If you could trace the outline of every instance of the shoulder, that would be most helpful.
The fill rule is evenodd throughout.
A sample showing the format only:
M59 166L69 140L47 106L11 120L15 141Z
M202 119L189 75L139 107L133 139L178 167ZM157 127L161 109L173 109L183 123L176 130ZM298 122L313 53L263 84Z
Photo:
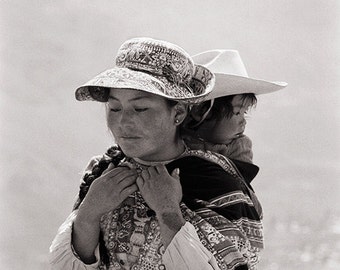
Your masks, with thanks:
M169 169L178 167L182 173L189 173L194 176L211 176L212 174L223 175L229 175L219 164L198 156L186 156L172 162L168 165Z
M176 168L180 168L180 179L184 194L199 194L199 197L203 199L208 199L217 196L221 194L245 189L242 178L238 173L231 163L225 163L214 154L209 159L210 154L208 150L207 155L191 155L183 157L167 165L169 172Z
M251 180L255 177L259 170L259 169L256 165L249 163L230 159L222 155L208 151L196 150L190 150L187 155L174 161L167 165L170 172L176 168L180 168L180 173L181 183L183 187L191 188L200 185L204 187L215 188L217 189L222 187L226 188L226 192L234 190L245 189L244 185L246 185L252 189L250 185Z
M256 165L252 163L243 161L239 159L231 159L235 166L239 171L243 178L250 187L250 182L255 178L259 171L259 167Z
M229 159L217 153L209 151L199 150L188 150L183 156L169 164L175 164L183 169L187 171L203 173L216 172L236 177L242 177L238 173L234 166Z
M239 179L243 178L233 162L229 158L224 156L221 154L207 150L206 151L200 150L188 150L182 159L187 159L187 163L194 163L189 167L191 168L193 167L200 172L206 172L208 175L216 173L221 174L221 173L225 176L229 176L233 178Z

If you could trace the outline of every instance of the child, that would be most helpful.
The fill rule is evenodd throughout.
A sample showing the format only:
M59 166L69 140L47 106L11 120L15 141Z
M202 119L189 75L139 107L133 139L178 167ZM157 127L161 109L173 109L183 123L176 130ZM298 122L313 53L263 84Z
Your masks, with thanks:
M187 120L185 135L186 143L193 149L201 149L208 150L219 153L229 158L251 163L253 157L251 140L247 136L243 134L246 124L245 116L248 110L256 105L257 100L255 94L249 93L250 94L233 95L217 98L214 100L209 100L204 102L199 105L193 107Z
M216 84L211 94L201 104L193 106L188 117L184 125L184 137L188 145L193 149L204 149L219 153L229 158L251 163L253 157L251 140L243 134L246 124L245 116L250 108L254 107L257 102L256 95L267 93L279 90L287 86L287 83L281 82L270 82L249 78L243 63L237 51L233 50L211 50L192 56L195 63L205 66L215 74L216 78Z

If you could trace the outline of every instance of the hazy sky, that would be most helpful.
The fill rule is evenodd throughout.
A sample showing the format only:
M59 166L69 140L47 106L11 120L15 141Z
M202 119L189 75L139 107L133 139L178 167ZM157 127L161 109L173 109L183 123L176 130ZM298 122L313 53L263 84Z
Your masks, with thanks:
M62 102L73 102L73 89L101 71L112 66L117 49L126 39L137 36L147 36L168 40L181 46L192 54L214 48L238 49L250 76L256 78L289 82L289 87L282 91L271 95L261 96L254 120L249 123L248 131L257 142L269 140L268 148L284 148L283 155L301 160L308 159L331 158L331 162L339 158L339 96L339 37L339 1L244 1L144 1L57 1L32 1L28 2L16 1L1 1L2 11L0 30L2 34L1 45L2 96L1 100L2 118L10 133L17 133L19 127L29 129L33 120L16 110L9 112L17 102L23 102L28 105L43 106L36 113L44 112L44 104L50 111L57 105L55 101ZM58 111L60 118L69 117L70 112ZM78 104L67 109L78 111ZM85 104L80 110L94 105ZM94 132L87 139L93 141ZM266 129L266 134L258 133ZM24 123L18 125L17 121Z
M304 196L290 183L285 191L282 179L290 179L294 183L312 183L316 193L319 184L330 179L339 179L340 149L339 139L340 131L340 69L340 32L339 25L340 1L306 0L240 0L230 1L186 0L80 1L40 1L0 0L0 76L1 80L0 103L1 139L0 143L2 176L0 190L3 194L0 209L6 212L6 218L2 217L0 221L9 229L2 236L0 249L6 250L0 256L0 265L9 266L18 249L14 242L26 235L26 241L22 248L23 264L17 263L17 269L21 269L32 254L23 251L35 243L37 235L41 236L34 251L35 260L31 262L32 269L43 269L46 259L44 254L57 227L70 210L73 198L77 190L79 174L91 156L102 153L112 141L105 127L103 107L94 102L79 103L74 100L74 89L98 73L112 66L117 49L127 39L138 36L147 36L170 41L181 46L191 54L214 48L239 50L250 77L275 81L286 81L289 85L286 89L273 94L260 96L257 107L248 123L246 133L253 139L255 161L262 168L255 186L263 199L269 217L276 213L270 206L281 204L279 188L290 194L293 201ZM331 190L340 192L339 184L336 180L330 188L324 190L331 201L310 206L325 211L336 211L330 208L336 197ZM38 227L47 220L48 224L44 229ZM313 219L311 214L307 214L306 223ZM306 197L306 206L312 202ZM273 176L275 181L276 187L272 187ZM298 216L302 213L297 211L293 215Z

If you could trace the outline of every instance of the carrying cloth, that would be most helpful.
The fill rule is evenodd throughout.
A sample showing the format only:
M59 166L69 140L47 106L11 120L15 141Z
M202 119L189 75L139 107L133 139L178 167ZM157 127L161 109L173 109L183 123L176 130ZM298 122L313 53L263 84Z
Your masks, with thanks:
M198 150L187 150L182 156L166 165L170 174L175 167L180 169L180 177L183 193L183 198L180 206L184 219L193 224L204 247L214 255L220 269L255 269L259 258L259 253L263 247L262 209L250 185L251 180L257 175L258 167L252 164L236 161L239 167L238 169L234 162L223 156L213 152ZM102 217L101 221L102 243L101 254L102 260L101 269L118 269L122 258L128 258L129 262L133 261L133 265L145 270L150 259L155 267L163 267L162 258L164 251L161 244L159 227L157 218L141 196L139 192L135 192L124 201L119 208L111 211ZM98 168L99 159L89 167ZM246 172L247 180L241 175L240 171ZM109 161L110 157L106 154L102 159ZM122 163L130 162L128 158L123 158ZM133 160L132 165L137 163Z

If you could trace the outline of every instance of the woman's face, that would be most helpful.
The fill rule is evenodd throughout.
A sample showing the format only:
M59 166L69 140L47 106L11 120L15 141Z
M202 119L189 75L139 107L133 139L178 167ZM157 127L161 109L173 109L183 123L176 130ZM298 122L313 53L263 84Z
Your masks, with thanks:
M214 119L208 119L203 122L199 129L199 135L204 139L210 142L222 144L229 144L232 140L237 138L242 135L245 129L246 123L245 115L249 107L249 104L244 104L243 100L241 95L236 95L233 99L231 103L233 107L233 113L230 118L224 117L217 121Z
M169 157L169 151L176 146L176 132L177 128L175 121L176 112L175 107L171 107L165 98L142 91L126 89L111 89L107 107L107 123L117 143L122 149L125 154L130 157L140 158L149 161L156 161L165 160L174 157Z

